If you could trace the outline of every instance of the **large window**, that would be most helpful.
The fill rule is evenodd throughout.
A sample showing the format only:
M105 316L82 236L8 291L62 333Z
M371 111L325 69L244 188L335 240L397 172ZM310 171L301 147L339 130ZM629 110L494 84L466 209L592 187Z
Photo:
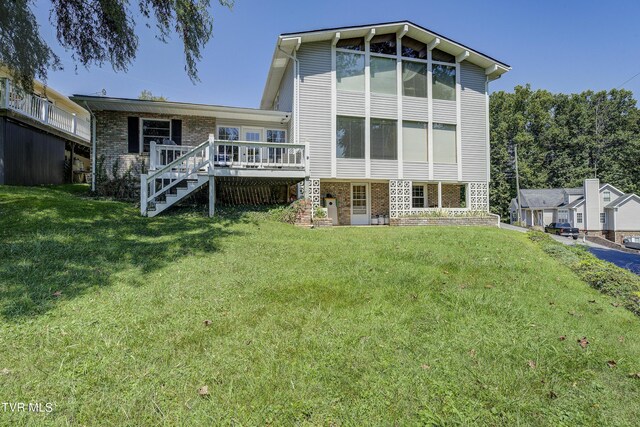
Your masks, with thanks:
M428 95L428 70L427 64L407 61L402 61L402 88L404 96L409 96L426 98Z
M151 119L142 119L142 144L143 152L150 152L150 142L162 143L163 139L171 139L171 120Z
M456 125L435 123L433 125L433 149L434 163L448 163L453 164L457 163Z
M371 122L370 144L371 154L371 159L386 160L397 160L397 123L395 120L373 119L372 117Z
M345 52L336 52L336 68L337 90L347 90L364 92L365 86L365 80L364 76L365 64L364 66L365 58L364 54Z
M227 127L219 126L218 129L218 138L216 138L220 140L231 141L239 141L240 129L237 127Z
M426 162L428 159L428 124L423 122L419 122L403 121L403 161L409 161Z
M397 78L396 59L377 57L371 56L370 60L371 86L371 92L376 93L396 95L397 91Z
M286 131L284 130L267 129L266 132L266 141L270 143L285 143L286 141Z
M336 122L336 158L344 158L365 159L365 118L338 116Z
M401 39L401 53L403 57L413 58L427 60L427 46L423 43L406 36Z
M432 73L432 81L433 99L456 101L456 68L452 66L437 64L433 64Z

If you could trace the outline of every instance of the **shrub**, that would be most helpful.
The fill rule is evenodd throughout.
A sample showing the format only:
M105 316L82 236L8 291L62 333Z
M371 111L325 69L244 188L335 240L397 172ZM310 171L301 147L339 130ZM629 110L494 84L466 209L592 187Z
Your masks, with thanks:
M110 177L107 172L107 168L105 156L101 155L97 160L96 171L96 192L98 196L109 197L122 200L136 200L139 196L139 175L143 171L135 170L131 166L122 174L119 173L120 160L116 159L111 166L111 172Z
M291 224L295 224L296 220L298 216L305 208L305 199L301 199L293 202L289 205L285 206L279 206L270 210L269 213L270 217L275 220L278 221Z
M317 206L314 211L314 218L325 218L327 217L327 213L325 209L320 206Z
M593 255L583 246L567 246L554 240L547 234L531 230L528 235L531 240L540 246L543 251L571 269L575 274L592 287L607 295L620 299L625 307L637 315L640 315L640 277L611 263L599 259Z

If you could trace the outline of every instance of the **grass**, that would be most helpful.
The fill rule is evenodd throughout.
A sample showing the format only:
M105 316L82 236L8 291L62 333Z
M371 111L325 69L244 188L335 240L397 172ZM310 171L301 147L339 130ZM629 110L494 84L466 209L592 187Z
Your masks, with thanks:
M213 221L198 212L184 211L151 219L139 217L133 205L84 198L82 187L50 188L0 187L0 400L4 402L53 402L52 413L14 413L0 409L0 424L9 425L459 425L635 425L640 407L640 380L628 375L640 371L640 320L626 309L612 305L614 298L598 293L520 233L488 228L370 228L301 229L270 220L267 213L229 212ZM586 336L590 344L584 349L576 341ZM209 395L201 396L197 390L207 385Z

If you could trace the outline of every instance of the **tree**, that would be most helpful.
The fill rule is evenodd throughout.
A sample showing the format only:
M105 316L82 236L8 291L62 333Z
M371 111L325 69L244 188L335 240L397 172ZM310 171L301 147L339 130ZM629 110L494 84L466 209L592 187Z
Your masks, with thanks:
M114 71L126 71L137 54L138 38L135 32L134 11L130 9L129 0L51 0L50 22L57 30L57 40L61 46L70 51L75 62L85 67L110 63ZM40 35L35 17L31 9L35 6L33 0L0 1L0 62L7 66L13 79L24 88L31 89L34 77L46 81L48 70L60 68L60 60ZM201 60L201 51L212 36L213 18L209 11L211 0L135 0L140 15L149 27L154 23L158 33L157 38L165 44L173 31L177 34L184 44L185 71L193 83L198 81L197 63ZM218 0L221 5L231 8L234 0Z
M161 95L160 96L156 96L150 91L146 89L143 89L138 97L138 99L142 100L161 101L167 101L167 98Z

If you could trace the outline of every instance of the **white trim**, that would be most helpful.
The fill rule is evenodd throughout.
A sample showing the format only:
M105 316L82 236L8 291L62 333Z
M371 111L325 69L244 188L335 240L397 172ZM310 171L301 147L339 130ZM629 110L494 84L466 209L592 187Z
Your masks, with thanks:
M403 63L401 52L401 40L408 30L408 26L405 26L402 34L396 36L396 74L397 86L396 90L397 108L397 152L398 174L398 179L403 179L403 163L404 161L403 154L403 79L402 71Z
M432 70L432 50L440 41L436 38L433 42L429 43L427 54L427 93L428 115L428 132L427 136L428 142L428 162L429 166L428 175L429 180L433 180L434 178L433 144L433 91L432 77L433 79Z
M457 168L458 181L462 181L462 163L461 159L462 155L461 140L462 140L461 135L461 93L460 74L461 67L457 57L456 56L456 61L457 61L455 65L456 69L455 83L456 103L456 146ZM468 50L466 53L468 57Z
M365 53L365 51L354 50L350 49L335 47L335 51L338 52L349 53L360 54L364 55Z
M365 178L371 178L371 168L370 145L370 133L371 105L370 107L371 99L370 64L370 39L375 33L375 29L371 29L371 37L365 38Z
M365 186L366 208L366 212L367 224L361 224L364 225L370 225L371 221L371 199L370 182L351 182L350 189L350 197L351 201L350 214L350 225L361 225L359 224L353 224L353 186Z
M172 131L172 119L160 118L139 117L139 155L144 153L143 126L143 121L147 120L148 121L158 121L169 122L169 135L168 139L171 139Z
M459 63L465 60L470 56L470 52L467 50L465 50L465 51L456 56L455 59L456 63Z
M288 132L287 128L274 126L265 127L248 125L233 125L222 122L216 124L215 141L219 140L219 128L234 128L238 129L238 135L239 141L244 141L243 136L246 129L253 129L255 130L260 129L261 133L261 141L257 142L266 142L267 136L267 131L270 130L285 131L285 143L290 143Z
M341 36L340 32L336 32L332 41L332 46L335 47L339 41Z
M601 185L598 191L600 192L604 191L602 190L608 187L608 188L612 189L617 192L621 195L624 195L625 193L621 191L612 185L607 183Z
M490 78L486 77L485 86L485 124L486 156L486 182L489 183L491 178L490 147L490 118L489 109L490 107L488 90L489 84L489 79Z
M331 177L336 179L337 173L337 161L336 157L337 145L337 84L336 61L336 45L340 37L340 33L336 33L336 38L335 38L331 48Z

